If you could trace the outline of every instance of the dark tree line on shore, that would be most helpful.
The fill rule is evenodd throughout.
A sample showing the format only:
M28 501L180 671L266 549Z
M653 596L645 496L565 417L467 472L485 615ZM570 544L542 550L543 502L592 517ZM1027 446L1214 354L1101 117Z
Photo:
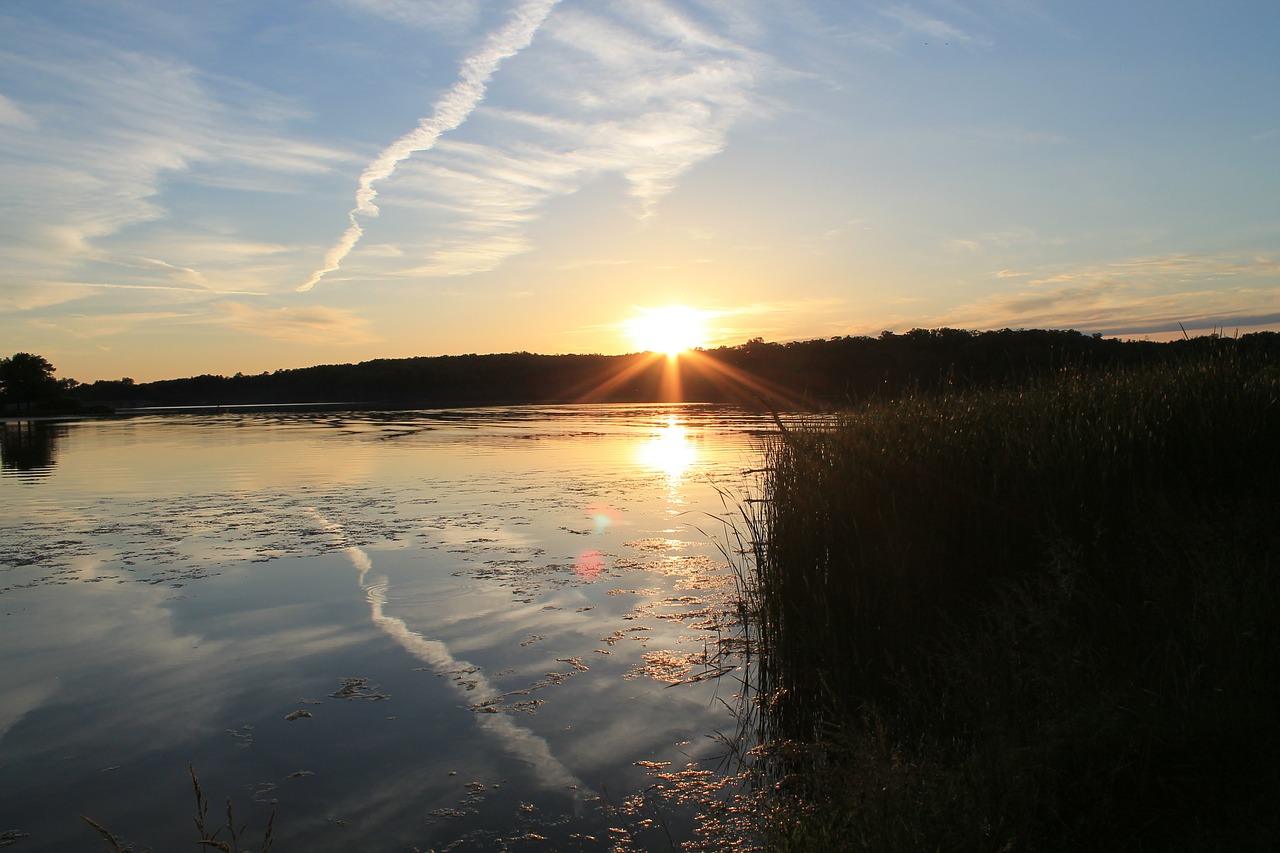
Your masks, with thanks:
M572 402L577 401L642 402L672 399L674 372L681 401L769 404L778 408L828 407L949 386L994 385L1059 368L1130 364L1173 358L1212 347L1280 354L1280 334L1267 332L1231 337L1209 336L1164 343L1110 339L1064 330L1007 330L978 332L952 329L916 330L901 334L886 332L878 337L844 337L779 344L756 339L741 345L695 351L673 363L657 355L540 355L527 352L372 360L356 364L335 364L249 375L208 375L143 383L127 379L82 384L65 390L79 403L120 406L270 405L280 403L335 403L395 407Z
M55 406L78 384L73 380L55 378L56 368L41 356L19 351L10 357L0 358L0 402L6 411L31 412L40 411L46 407Z

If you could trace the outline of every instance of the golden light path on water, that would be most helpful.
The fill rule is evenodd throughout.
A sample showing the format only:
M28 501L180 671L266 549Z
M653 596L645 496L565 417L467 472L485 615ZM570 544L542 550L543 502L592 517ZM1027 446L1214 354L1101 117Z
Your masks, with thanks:
M666 481L668 502L674 506L669 512L676 515L681 511L677 508L685 502L679 488L686 474L699 460L699 450L690 432L681 422L677 415L667 415L661 430L637 447L636 458L641 467L662 474ZM597 548L586 548L575 559L574 570L582 579L593 580L601 575L605 567L605 556ZM592 504L585 509L595 524L594 534L597 538L618 521L621 513L613 507L605 504Z
M692 467L699 461L699 450L689 431L680 421L676 415L668 415L663 429L639 446L637 453L640 462L645 467L662 473L671 487L676 487Z
M370 621L410 654L440 673L466 671L474 674L468 681L467 700L472 706L498 700L503 696L474 665L454 657L445 642L430 639L411 629L404 620L384 613L389 583L385 576L371 583L368 577L374 566L367 552L358 546L346 545L342 549L358 573L358 582L370 606ZM573 772L553 755L545 739L501 714L481 714L476 717L479 726L494 737L510 753L536 769L536 777L544 788L568 793L578 806L592 795ZM323 528L333 536L335 544L340 546L349 541L341 527L331 522L314 508L307 508L307 513Z

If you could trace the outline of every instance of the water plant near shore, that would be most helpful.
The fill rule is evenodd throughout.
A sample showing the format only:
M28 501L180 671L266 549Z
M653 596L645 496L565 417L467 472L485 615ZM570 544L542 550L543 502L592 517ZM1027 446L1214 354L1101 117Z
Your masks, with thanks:
M211 824L208 819L210 803L206 797L194 767L189 765L188 770L192 782L196 803L196 812L193 819L199 839L194 843L203 849L219 850L223 853L253 853L253 848L243 847L248 824L237 825L231 798L226 799L225 822L220 825ZM82 820L97 833L112 853L128 853L135 849L133 844L128 843L89 817L82 816ZM256 848L257 853L270 853L274 843L274 825L275 813L273 809L264 829L261 843ZM224 831L226 836L220 838Z
M1266 360L1245 358L1224 345L1162 365L1092 371L1067 369L1000 389L913 396L786 428L769 448L761 500L748 505L756 559L742 589L758 656L762 780L767 783L765 839L771 849L964 850L1123 849L1264 849L1280 831L1268 805L1280 790L1279 747L1271 722L1280 692L1280 581L1273 576L1280 546L1274 523L1280 500L1280 370Z

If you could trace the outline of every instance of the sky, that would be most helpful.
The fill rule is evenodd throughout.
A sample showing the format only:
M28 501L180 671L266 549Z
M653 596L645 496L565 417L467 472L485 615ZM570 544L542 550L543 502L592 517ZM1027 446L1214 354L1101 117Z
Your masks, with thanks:
M57 0L0 2L0 355L34 351L76 380L226 375L383 358L493 352L620 353L650 348L627 332L638 318L677 304L703 320L703 346L901 332L916 328L1056 328L1133 338L1280 328L1280 2L1168 0L867 0Z

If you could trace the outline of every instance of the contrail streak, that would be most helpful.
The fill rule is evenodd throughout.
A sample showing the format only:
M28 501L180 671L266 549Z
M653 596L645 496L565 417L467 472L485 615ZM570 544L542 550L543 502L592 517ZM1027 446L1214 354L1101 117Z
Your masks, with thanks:
M376 182L391 176L398 164L416 152L431 149L442 134L461 125L484 98L487 84L503 60L514 55L531 43L533 36L559 0L530 0L519 7L506 25L490 35L480 50L463 61L459 79L436 104L431 115L420 120L418 127L386 148L363 170L355 197L356 205L348 214L349 226L339 240L326 252L323 263L297 291L307 292L328 273L338 269L342 261L358 243L363 233L358 218L378 215Z

